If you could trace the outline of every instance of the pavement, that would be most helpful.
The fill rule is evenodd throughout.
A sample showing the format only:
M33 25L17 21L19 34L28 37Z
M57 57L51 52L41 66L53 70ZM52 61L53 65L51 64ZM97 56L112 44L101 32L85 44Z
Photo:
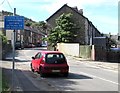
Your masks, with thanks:
M77 60L82 63L92 66L98 67L111 70L118 71L120 64L120 63L110 62L96 61L86 59L75 57L72 58L76 60ZM72 57L72 56L71 55L71 57Z

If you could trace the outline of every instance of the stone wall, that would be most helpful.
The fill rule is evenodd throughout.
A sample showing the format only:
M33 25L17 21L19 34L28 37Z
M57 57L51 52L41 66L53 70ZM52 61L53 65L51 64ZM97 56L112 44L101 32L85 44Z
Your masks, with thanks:
M58 43L57 46L58 51L60 51L67 55L69 55L79 57L79 44L77 43Z

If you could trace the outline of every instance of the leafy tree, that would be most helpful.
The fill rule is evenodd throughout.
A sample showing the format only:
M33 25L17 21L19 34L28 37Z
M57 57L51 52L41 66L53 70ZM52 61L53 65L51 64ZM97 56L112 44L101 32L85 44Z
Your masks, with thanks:
M2 44L4 47L7 43L7 37L5 36L1 33L0 34L0 39L2 39Z
M116 40L109 38L108 41L109 39L108 45L111 49L111 46L115 46L116 48L117 44Z
M32 24L32 27L35 27L39 30L46 34L47 33L46 30L47 32L47 27L48 27L46 23L43 21L38 21L40 22L36 22Z
M30 27L32 24L32 22L25 22L25 26L26 26Z
M49 35L48 36L48 41L52 44L54 45L52 46L56 46L57 43L64 42L70 42L68 43L73 42L74 42L75 37L77 36L76 32L76 28L77 26L72 19L72 14L71 13L65 14L63 12L63 14L59 16L56 20L56 27L55 27L51 30Z
M47 24L43 21L39 21L38 24L43 30L46 30L47 28Z

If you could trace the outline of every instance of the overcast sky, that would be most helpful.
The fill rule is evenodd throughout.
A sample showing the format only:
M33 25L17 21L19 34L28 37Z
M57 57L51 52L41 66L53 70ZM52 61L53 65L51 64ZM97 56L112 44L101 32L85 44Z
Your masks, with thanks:
M79 10L80 9L83 9L83 15L88 18L101 33L109 34L108 33L110 32L112 34L117 34L118 32L118 2L119 0L0 0L0 11L2 10L6 11L13 12L13 8L16 8L17 10L17 14L30 18L35 21L44 21L54 13L61 7L66 3L71 7L77 6ZM9 1L9 3L7 2Z

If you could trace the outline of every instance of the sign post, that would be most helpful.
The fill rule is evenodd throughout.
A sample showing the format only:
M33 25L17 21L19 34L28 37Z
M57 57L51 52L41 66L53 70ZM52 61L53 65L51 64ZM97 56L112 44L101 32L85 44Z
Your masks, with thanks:
M12 16L5 16L4 19L4 29L7 30L13 30L13 58L12 71L12 90L14 90L14 76L15 62L15 41L16 35L15 37L16 33L15 35L17 29L18 30L23 30L24 28L24 17L20 16L16 16L16 8L14 8L14 15Z
M15 28L13 31L13 58L12 71L12 91L14 91L14 75L15 63ZM16 8L14 8L14 17L16 14Z

